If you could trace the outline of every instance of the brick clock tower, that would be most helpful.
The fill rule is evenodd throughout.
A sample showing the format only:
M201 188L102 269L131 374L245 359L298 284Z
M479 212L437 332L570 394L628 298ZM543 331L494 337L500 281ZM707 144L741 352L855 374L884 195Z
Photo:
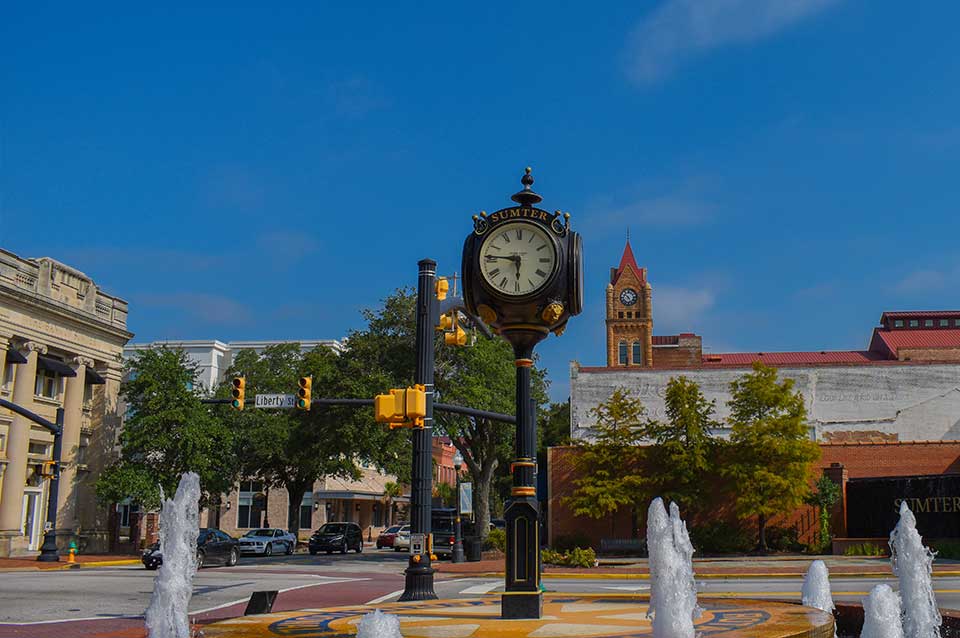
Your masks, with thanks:
M630 366L653 367L653 355L651 287L646 278L646 269L637 266L628 238L618 268L611 268L611 278L606 290L607 367L626 367Z

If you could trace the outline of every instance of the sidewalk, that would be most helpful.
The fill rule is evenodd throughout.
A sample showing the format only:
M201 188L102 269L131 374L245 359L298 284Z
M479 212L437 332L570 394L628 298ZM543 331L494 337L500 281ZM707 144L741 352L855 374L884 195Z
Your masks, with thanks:
M130 555L100 555L91 554L75 556L75 563L71 564L67 562L67 556L60 556L59 562L41 562L32 557L18 558L0 558L0 571L29 570L57 570L86 567L98 567L140 564L140 558Z
M802 577L813 560L823 560L832 576L863 577L893 577L889 558L789 555L785 556L749 556L695 559L693 565L696 578L766 578L779 576L792 577ZM573 578L608 578L612 577L644 579L649 578L649 569L647 559L601 558L599 567L589 569L544 565L544 575L550 577ZM504 564L503 559L493 559L484 561L454 564L446 562L432 564L440 574L459 577L474 576L503 576ZM934 565L934 574L938 576L960 576L960 561L937 560Z

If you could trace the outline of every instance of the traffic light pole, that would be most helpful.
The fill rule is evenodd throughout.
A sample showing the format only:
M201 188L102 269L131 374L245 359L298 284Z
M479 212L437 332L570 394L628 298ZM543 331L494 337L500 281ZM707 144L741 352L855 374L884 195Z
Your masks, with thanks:
M416 367L414 383L423 385L426 389L426 414L423 428L413 428L413 450L411 504L411 534L421 534L428 540L431 534L432 492L432 442L434 395L434 365L435 357L434 338L437 304L435 296L436 262L430 259L418 261L419 271L416 316ZM428 541L418 554L411 553L405 575L405 588L398 601L416 601L437 599L434 589L434 570L431 565L431 548Z
M36 560L43 562L58 562L59 558L56 542L56 532L60 471L60 466L62 458L62 438L64 419L64 408L58 407L56 411L56 422L53 423L37 414L14 403L0 399L0 407L4 407L45 428L54 435L53 458L54 464L54 472L50 479L50 485L48 495L47 520L45 527L45 534L40 553Z

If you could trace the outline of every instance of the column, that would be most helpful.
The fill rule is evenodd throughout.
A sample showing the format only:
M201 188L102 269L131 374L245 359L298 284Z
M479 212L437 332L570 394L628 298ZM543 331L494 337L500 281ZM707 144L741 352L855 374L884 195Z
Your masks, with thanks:
M9 345L9 335L0 334L0 384L3 384L3 377L6 365L6 361L7 349ZM6 466L5 458L0 457L0 486L2 483Z
M10 548L11 539L22 536L21 523L23 498L27 467L27 458L31 426L31 422L19 415L14 415L10 425L6 452L8 461L0 496L0 537L4 542L0 542L0 555ZM25 346L27 362L18 368L12 395L12 402L29 409L33 408L33 398L35 389L38 353L46 353L46 346L35 342L27 342Z
M72 363L76 373L76 377L67 377L64 402L64 425L62 449L62 465L58 499L58 539L62 537L63 541L69 543L68 537L76 530L79 523L77 519L77 487L76 483L77 467L77 459L83 415L83 399L85 388L85 377L86 369L94 365L93 360L85 357L76 357Z

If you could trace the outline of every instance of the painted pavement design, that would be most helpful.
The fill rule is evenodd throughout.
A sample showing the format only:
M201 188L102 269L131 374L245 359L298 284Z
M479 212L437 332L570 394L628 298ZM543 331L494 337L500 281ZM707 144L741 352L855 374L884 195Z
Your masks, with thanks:
M212 624L204 628L204 638L342 638L352 638L361 617L375 608L400 616L402 636L417 638L567 638L647 638L651 636L650 620L646 617L648 602L646 597L605 595L596 597L550 594L544 596L543 618L534 620L500 620L499 595L475 599L460 599L331 608L326 610L312 609L236 618ZM737 638L832 638L834 617L821 611L791 604L741 600L709 600L700 602L705 611L695 624L698 637Z

